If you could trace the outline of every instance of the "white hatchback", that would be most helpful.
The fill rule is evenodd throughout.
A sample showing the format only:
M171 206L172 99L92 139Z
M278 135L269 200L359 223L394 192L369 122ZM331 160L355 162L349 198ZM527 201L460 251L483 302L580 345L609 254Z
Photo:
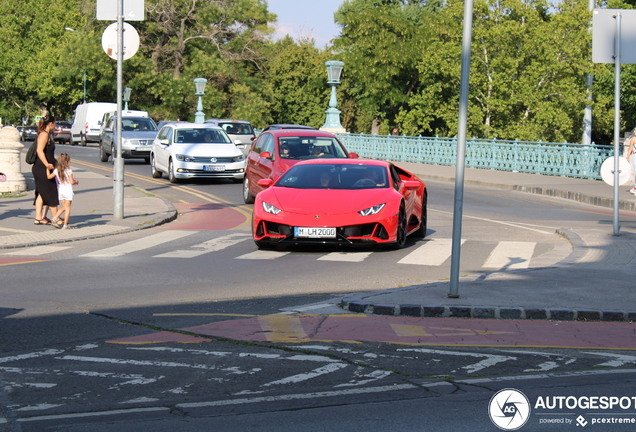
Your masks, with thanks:
M180 179L203 178L227 178L241 184L245 173L245 157L241 150L233 143L223 129L207 124L182 123L164 125L157 135L153 143L150 158L152 178L161 178L163 173L167 173L171 183L175 183Z

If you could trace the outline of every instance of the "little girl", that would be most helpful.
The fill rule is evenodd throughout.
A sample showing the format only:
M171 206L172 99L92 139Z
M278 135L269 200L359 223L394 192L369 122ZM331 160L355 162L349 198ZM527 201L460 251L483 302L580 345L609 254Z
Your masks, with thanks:
M47 170L47 178L51 179L55 177L58 187L58 195L61 206L50 223L56 228L69 229L68 224L70 217L70 212L73 195L73 190L72 185L80 184L78 180L74 179L70 165L70 156L65 153L61 153L58 157L56 168L53 171ZM64 224L62 225L59 219L63 212L64 214Z

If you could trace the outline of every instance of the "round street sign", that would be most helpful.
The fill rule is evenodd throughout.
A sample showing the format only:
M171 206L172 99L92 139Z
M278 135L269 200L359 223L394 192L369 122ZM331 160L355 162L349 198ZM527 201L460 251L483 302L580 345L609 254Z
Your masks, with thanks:
M600 174L604 182L611 186L614 186L614 157L610 157L605 160L601 166ZM628 160L622 157L619 157L619 185L623 185L627 183L630 178L631 174L631 166Z
M123 60L126 60L132 57L138 50L140 42L139 35L135 28L131 25L125 22L124 21L123 32ZM113 23L104 30L102 37L102 46L106 54L111 58L117 60L117 23Z

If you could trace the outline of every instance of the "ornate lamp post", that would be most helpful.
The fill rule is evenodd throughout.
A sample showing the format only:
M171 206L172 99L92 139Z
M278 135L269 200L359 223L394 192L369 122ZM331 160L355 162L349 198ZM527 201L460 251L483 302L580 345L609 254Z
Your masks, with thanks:
M124 112L128 110L128 104L132 90L131 88L124 88L123 95L122 97L125 104L124 108Z
M198 98L197 112L195 114L195 118L194 123L204 123L204 113L202 112L203 108L202 103L202 99L207 81L205 78L194 78L195 88L195 94Z
M325 63L326 67L327 67L328 79L327 83L331 86L331 94L329 102L330 108L326 110L326 121L320 130L326 130L334 132L345 132L345 131L340 122L340 110L337 109L336 87L340 82L340 76L345 62L332 60Z
M84 68L83 75L83 103L86 103L86 88L87 76L86 71ZM65 27L65 30L77 33L81 35L83 35L83 33L73 29L69 27Z

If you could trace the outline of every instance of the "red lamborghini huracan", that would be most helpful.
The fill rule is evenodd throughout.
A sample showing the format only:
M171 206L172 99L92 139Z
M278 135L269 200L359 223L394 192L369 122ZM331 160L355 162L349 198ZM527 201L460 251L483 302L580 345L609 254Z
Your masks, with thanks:
M253 214L252 229L254 241L259 248L287 244L322 244L357 245L390 244L396 248L404 247L408 234L423 238L426 234L427 220L427 194L426 185L414 175L388 162L372 160L346 159L314 159L297 163L275 182L271 179L260 179L259 185L266 188L256 196Z

